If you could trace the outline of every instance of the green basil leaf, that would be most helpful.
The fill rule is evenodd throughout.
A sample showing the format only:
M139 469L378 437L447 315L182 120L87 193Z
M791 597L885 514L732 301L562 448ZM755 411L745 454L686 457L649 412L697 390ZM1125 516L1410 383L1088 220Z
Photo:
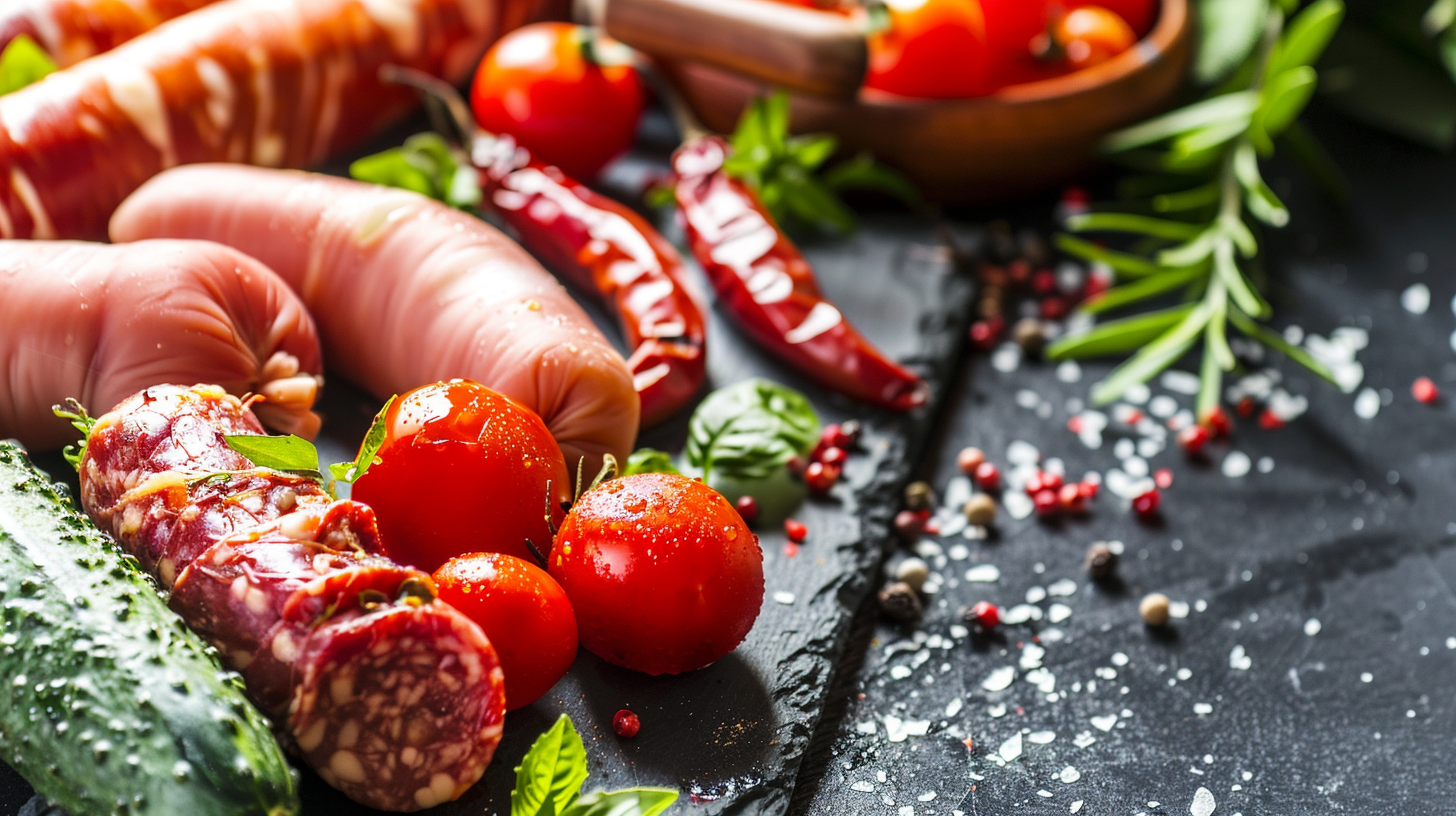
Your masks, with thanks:
M281 436L259 435L227 435L223 438L228 446L249 459L255 466L279 471L314 474L319 474L320 468L317 449L311 442L294 435Z
M1075 232L1118 232L1138 234L1170 240L1189 240L1200 234L1200 227L1195 224L1128 213L1100 212L1072 216L1067 219L1065 226Z
M1251 90L1212 97L1112 134L1103 141L1102 150L1111 153L1149 145L1192 131L1230 120L1248 120L1259 104L1259 95Z
M437 187L431 176L411 163L400 148L391 149L359 159L350 164L349 173L352 178L361 181L409 190L426 196L437 197Z
M609 792L595 792L582 796L560 816L658 816L679 797L680 792L674 789L662 788L639 787Z
M838 139L832 135L820 134L790 138L787 143L788 154L792 160L807 171L817 170L823 163L829 159L838 148Z
M351 177L363 181L410 190L462 209L477 206L481 200L478 176L465 160L440 135L433 133L421 133L408 137L402 146L359 159L351 164L349 170Z
M336 480L348 483L353 483L363 476L377 460L377 454L387 435L386 416L398 395L389 398L375 416L361 444L360 449L353 462L330 464L330 473Z
M797 168L785 168L782 177L782 190L785 207L800 221L840 233L852 232L856 224L853 213L831 192L815 179Z
M626 476L641 473L664 473L680 475L680 471L675 467L669 454L660 450L649 448L643 448L631 453L619 476Z
M1266 76L1276 77L1292 69L1313 65L1323 53L1339 28L1345 13L1344 3L1340 0L1316 0L1296 15L1288 24L1283 35L1270 56L1266 68Z
M1269 0L1203 0L1197 3L1199 41L1191 74L1200 85L1209 86L1216 84L1233 71L1248 58L1264 33L1269 9Z
M565 813L577 798L588 773L584 744L569 717L563 713L551 728L537 738L516 770L516 785L511 794L511 816L554 816Z
M22 34L12 39L0 55L0 95L7 94L37 82L58 69L57 64L30 36Z
M1105 322L1084 333L1061 337L1047 348L1046 353L1049 359L1056 360L1105 356L1123 353L1144 346L1186 317L1194 307L1193 303L1123 319Z
M1203 302L1194 307L1177 325L1144 347L1135 356L1118 366L1105 379L1093 386L1090 396L1094 404L1105 405L1116 400L1132 386L1144 382L1169 366L1185 353L1207 324L1212 311L1207 303Z
M919 191L909 179L898 171L879 163L867 152L861 152L851 159L837 164L825 172L823 180L830 189L837 191L855 189L876 191L895 197L914 210L923 206L923 198Z
M753 481L769 478L793 457L807 455L818 441L820 426L818 418L807 398L797 391L763 379L750 379L716 391L708 396L691 416L685 455L687 463L699 473L710 486L719 475L738 480Z
M763 101L763 129L765 146L775 155L783 155L787 150L787 142L789 130L789 95L780 89Z

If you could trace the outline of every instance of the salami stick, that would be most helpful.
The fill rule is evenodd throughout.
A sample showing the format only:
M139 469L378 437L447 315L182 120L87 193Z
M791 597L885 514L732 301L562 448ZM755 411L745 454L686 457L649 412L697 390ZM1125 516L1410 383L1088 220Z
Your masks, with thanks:
M478 626L436 598L428 575L382 558L372 510L362 503L332 500L314 481L258 469L226 445L225 434L260 434L261 427L243 402L214 386L158 386L138 393L95 422L81 466L81 497L88 512L172 591L172 607L220 651L226 663L243 674L251 700L272 717L285 740L329 783L360 803L387 811L412 811L455 799L480 778L500 739L505 694L497 656Z
M177 18L107 53L83 61L0 99L0 238L105 237L108 217L124 197L153 175L177 164L222 161L293 167L311 166L386 124L414 102L410 90L381 85L376 74L383 63L404 64L456 82L464 78L498 32L501 10L530 0L225 0Z

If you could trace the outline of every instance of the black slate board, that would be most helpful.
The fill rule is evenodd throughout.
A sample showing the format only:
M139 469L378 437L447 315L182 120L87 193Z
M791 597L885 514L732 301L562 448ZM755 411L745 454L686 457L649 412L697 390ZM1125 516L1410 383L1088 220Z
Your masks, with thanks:
M504 740L484 780L460 800L432 811L443 814L508 813L514 768L533 740L563 712L570 714L587 743L591 774L587 788L662 785L681 788L695 812L775 815L786 811L801 759L818 722L831 675L842 650L850 617L871 587L895 494L928 436L935 405L902 416L872 411L815 387L742 338L722 314L713 313L709 342L710 388L761 375L808 392L825 423L853 417L865 421L863 444L830 496L809 502L797 515L812 531L799 556L786 557L782 529L760 529L767 581L764 609L747 641L738 650L705 669L678 677L654 678L614 667L582 650L572 671L545 699L508 715ZM961 344L972 284L954 269L933 223L883 217L871 219L855 238L805 247L826 291L854 323L889 355L914 367L941 393ZM350 460L379 404L339 380L328 383L320 409L327 419L318 445L324 461ZM349 814L373 812L350 802L305 770L303 796L305 813ZM0 766L0 813L14 814L30 792L8 767ZM679 451L685 438L686 416L645 434L640 443ZM643 732L631 742L619 741L611 731L611 715L627 706L642 717ZM584 303L607 332L615 335L610 319L590 302ZM67 468L58 456L37 458L58 476ZM792 604L776 602L774 595L785 591L795 596Z
M1004 628L1004 640L959 639L898 680L891 667L912 664L924 645L895 653L894 644L916 636L862 613L831 710L844 714L798 814L1188 814L1203 787L1224 814L1456 814L1456 784L1449 773L1456 716L1456 490L1456 359L1452 346L1456 259L1456 162L1318 114L1317 131L1349 174L1355 195L1348 213L1331 208L1292 167L1274 174L1295 215L1290 228L1267 237L1278 327L1294 324L1323 335L1340 325L1366 327L1365 384L1390 398L1373 419L1360 419L1346 396L1285 361L1286 388L1309 398L1309 413L1281 431L1263 431L1244 419L1231 446L1214 446L1208 464L1189 463L1175 448L1153 457L1151 465L1175 469L1160 524L1142 524L1105 492L1088 518L1059 524L1005 520L995 543L969 542L970 558L948 564L948 576L983 562L1000 567L1000 582L947 587L919 632L946 636L961 607L983 599L1007 606L1023 602L1028 589L1071 577L1079 587L1072 597L1053 598L1073 611L1064 622ZM954 452L972 443L1003 461L1009 443L1020 438L1066 461L1069 474L1104 470L1116 461L1109 449L1088 450L1066 428L1068 398L1081 398L1110 365L1086 365L1079 383L1059 382L1053 364L1027 365L1006 375L977 355L966 362L921 475L942 488L956 475ZM1025 668L1006 691L987 691L980 684L997 667L1018 665L1025 644L1040 634L1060 699L1052 701L1026 681ZM1136 602L1151 590L1204 607L1161 635L1141 625ZM1099 538L1126 542L1120 584L1093 586L1081 570L1084 548ZM1229 479L1218 467L1230 448L1273 460L1272 471ZM930 734L891 744L883 717L930 720ZM1433 291L1429 313L1413 316L1397 302L1402 290L1419 281ZM1418 405L1410 395L1411 382L1429 375L1447 394L1437 406ZM989 755L1020 731L1024 755L1003 767ZM1039 395L1054 409L1045 420L1017 403L1022 389ZM1116 714L1118 723L1105 733L1091 719ZM1056 733L1046 745L1029 739L1036 732ZM1084 732L1097 740L1083 748L1074 742ZM1049 629L1061 629L1064 640L1048 642ZM1069 765L1079 779L1060 781Z

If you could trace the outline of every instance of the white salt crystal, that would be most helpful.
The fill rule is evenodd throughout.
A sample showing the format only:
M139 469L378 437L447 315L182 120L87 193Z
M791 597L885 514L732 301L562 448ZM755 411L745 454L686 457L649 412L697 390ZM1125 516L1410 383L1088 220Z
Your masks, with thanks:
M773 592L772 598L776 602L785 605L790 605L794 604L796 599L794 593L783 591Z
M1211 816L1217 806L1213 795L1207 788L1199 787L1196 791L1189 809L1191 816Z
M1002 373L1011 373L1017 370L1022 360L1022 348L1014 342L1001 343L991 355L990 360L993 368Z
M1029 443L1021 440L1015 440L1009 444L1007 451L1007 461L1014 465L1035 465L1040 459L1041 455L1038 449Z
M1052 743L1055 739L1057 734L1053 731L1047 730L1033 732L1027 735L1027 739L1034 744L1042 745Z
M1376 390L1370 387L1366 387L1359 392L1354 403L1354 411L1358 417L1368 420L1373 419L1379 412L1381 405L1380 395Z
M1241 645L1235 645L1232 650L1229 658L1230 668L1235 670L1246 671L1251 668L1252 660L1246 653L1245 647Z
M1015 667L1005 666L994 670L982 681L981 687L988 691L999 691L1008 688L1014 680L1016 675Z
M948 718L954 717L959 714L963 707L963 702L961 698L957 697L947 704L945 711L945 716Z
M1034 511L1034 502L1020 490L1003 493L1002 503L1008 514L1014 519L1020 520L1029 517Z
M1071 608L1062 603L1054 603L1049 608L1047 612L1047 620L1053 624L1062 622L1066 620L1071 616L1072 612Z
M1252 467L1252 462L1249 456L1244 452L1235 450L1230 452L1224 459L1221 466L1221 470L1226 477L1233 478L1239 478L1248 474Z
M1116 724L1118 718L1116 714L1111 714L1107 715L1090 717L1091 724L1100 731L1109 732Z
M1316 636L1321 630L1322 626L1320 621L1315 618L1309 618L1304 625L1304 631L1307 636Z
M1431 300L1431 293L1429 287L1423 283L1416 283L1406 288L1401 295L1400 300L1402 307L1412 314L1423 315L1428 311Z
M998 748L997 753L1003 760L1008 762L1013 761L1022 755L1023 747L1022 735L1019 732L1010 738L1004 741Z
M989 564L983 564L971 568L966 571L963 578L968 582L979 583L992 583L998 581L1000 577L1000 571L995 565Z
M1081 378L1082 374L1082 370L1079 364L1073 360L1066 360L1059 364L1055 372L1058 380L1065 383L1077 383Z
M1201 387L1200 379L1190 372L1172 369L1164 372L1161 376L1159 382L1164 389L1177 393L1188 395L1196 395Z
M1066 766L1059 774L1059 780L1065 784L1075 783L1080 780L1081 774L1073 766Z

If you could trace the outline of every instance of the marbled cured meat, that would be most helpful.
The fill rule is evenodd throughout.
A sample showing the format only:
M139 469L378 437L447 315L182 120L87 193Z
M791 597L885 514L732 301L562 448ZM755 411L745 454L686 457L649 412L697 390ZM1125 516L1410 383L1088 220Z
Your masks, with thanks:
M273 166L308 167L375 131L415 103L414 91L380 83L377 70L386 63L410 66L453 81L464 80L499 30L504 6L534 6L534 0L226 0L183 15L112 50L55 73L33 85L0 98L0 238L102 238L113 208L146 179L169 167L190 162L227 161Z
M573 470L581 456L587 457L587 473L595 472L603 452L626 461L639 425L639 402L630 368L560 284L516 244L479 219L411 192L321 175L227 165L198 165L171 170L146 183L117 210L110 229L114 241L164 237L209 239L239 248L271 266L298 292L319 323L330 366L383 399L425 384L457 378L473 379L531 408L544 420Z
M496 654L477 625L435 597L429 575L383 558L372 511L365 504L334 500L311 480L258 469L226 445L225 434L260 434L261 427L242 401L213 386L157 386L134 395L95 421L81 466L81 497L85 508L172 591L171 606L218 649L226 663L243 674L250 698L272 718L283 737L323 779L360 803L391 811L412 811L455 799L480 778L499 741L504 713L504 686Z
M164 382L209 380L238 395L253 391L266 397L256 410L274 429L311 437L320 423L312 411L322 367L318 335L302 303L272 271L234 249L202 241L154 241L118 246L72 242L0 241L0 361L0 438L14 437L37 449L57 447L75 438L70 425L54 416L52 407L72 396L94 411L102 411L142 388Z
M7 0L0 12L0 48L6 47L16 36L25 35L31 37L63 67L109 50L154 28L161 23L217 1L213 0Z

